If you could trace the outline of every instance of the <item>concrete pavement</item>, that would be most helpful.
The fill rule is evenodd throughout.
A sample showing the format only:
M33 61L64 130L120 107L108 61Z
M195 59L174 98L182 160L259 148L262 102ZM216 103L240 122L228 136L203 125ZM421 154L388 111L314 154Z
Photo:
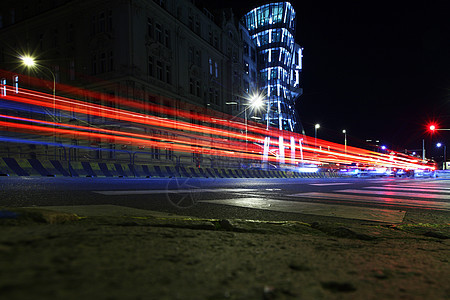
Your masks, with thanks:
M449 285L450 229L448 222L437 218L436 222L391 224L387 223L334 221L317 223L268 221L201 219L110 205L88 206L0 209L0 293L3 299L124 299L450 299Z

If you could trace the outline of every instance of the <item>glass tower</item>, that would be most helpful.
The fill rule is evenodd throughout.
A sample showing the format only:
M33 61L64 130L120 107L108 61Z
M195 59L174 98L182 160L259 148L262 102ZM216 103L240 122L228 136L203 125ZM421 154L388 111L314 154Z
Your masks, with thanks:
M288 1L268 4L255 8L243 16L242 21L249 32L256 46L258 57L259 86L264 97L267 110L263 116L263 120L267 127L272 126L281 130L286 130L301 133L302 130L298 115L294 106L296 99L302 94L302 90L299 86L299 75L301 68L302 48L294 42L296 15L292 6Z

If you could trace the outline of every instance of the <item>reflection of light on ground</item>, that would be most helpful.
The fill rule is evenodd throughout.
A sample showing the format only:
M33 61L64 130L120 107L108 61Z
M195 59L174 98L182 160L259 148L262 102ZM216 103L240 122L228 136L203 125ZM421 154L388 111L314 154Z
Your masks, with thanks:
M450 194L446 195L438 194L425 194L421 193L405 192L397 192L393 191L389 192L383 191L375 191L363 190L348 189L344 190L340 190L336 192L348 193L367 194L385 195L394 196L409 197L416 198L435 199L446 200L450 200Z
M365 203L376 202L377 205L383 204L386 205L392 205L408 207L419 207L423 209L429 208L443 210L450 210L450 203L438 201L433 201L410 199L393 198L389 198L377 196L371 196L352 194L336 194L347 190L339 190L334 193L325 193L313 192L293 194L289 196L302 198L315 199L328 200L335 201L335 203L342 203L361 202ZM362 190L354 190L359 192Z
M394 223L400 223L404 219L405 211L372 208L352 206L304 202L254 198L237 198L235 199L211 200L201 200L200 202L221 205L225 205L267 210L275 211L307 214L324 216L328 216L352 219Z

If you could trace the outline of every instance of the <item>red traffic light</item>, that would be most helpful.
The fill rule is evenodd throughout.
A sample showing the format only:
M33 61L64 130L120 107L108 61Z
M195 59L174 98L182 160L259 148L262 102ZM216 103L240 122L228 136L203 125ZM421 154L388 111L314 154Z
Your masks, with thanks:
M434 125L430 125L429 128L431 131L435 131L436 130L436 126Z

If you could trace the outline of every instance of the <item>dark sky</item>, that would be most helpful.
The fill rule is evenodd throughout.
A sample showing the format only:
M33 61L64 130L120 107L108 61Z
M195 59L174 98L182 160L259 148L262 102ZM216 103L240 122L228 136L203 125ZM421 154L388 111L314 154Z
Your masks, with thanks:
M304 49L302 84L305 93L300 97L297 107L307 135L314 135L314 123L321 123L318 137L343 143L342 128L348 131L350 143L370 139L379 139L394 150L421 148L423 138L431 145L431 140L426 131L426 124L432 120L439 122L442 128L450 128L450 18L444 1L332 1L307 1L296 0L290 1L297 13L297 27L296 40ZM232 7L237 16L251 8L267 3L268 1L245 1L225 0L216 2L218 6ZM450 131L441 131L439 138L450 145Z

